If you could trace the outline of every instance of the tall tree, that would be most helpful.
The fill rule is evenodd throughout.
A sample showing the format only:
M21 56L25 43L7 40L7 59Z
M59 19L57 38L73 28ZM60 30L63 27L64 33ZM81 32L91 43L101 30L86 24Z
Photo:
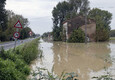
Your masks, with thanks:
M6 0L0 0L0 28L3 32L4 31L7 29L7 17L5 8L5 4Z
M54 40L61 40L62 24L65 19L66 14L70 11L70 6L68 2L64 1L63 2L59 2L56 6L56 8L55 6L52 12L53 16L53 34Z
M87 0L68 0L71 6L73 7L72 12L77 13L75 14L79 14L83 16L88 13L88 12L90 9L89 5L89 1Z
M5 4L6 0L0 0L0 41L4 41L6 38L6 36L4 32L7 28L7 17L5 8Z
M111 28L110 27L111 20L112 18L112 14L110 12L96 8L95 8L93 9L89 12L89 13L88 17L95 20L96 22L96 41L105 41L109 39L109 33ZM105 36L105 37L104 38L104 36Z
M62 31L63 22L68 19L72 18L80 14L81 15L83 15L88 12L89 8L89 1L87 0L70 0L66 1L60 2L56 5L56 8L55 6L52 12L53 18L53 36L54 40L61 40L61 36L63 29Z
M22 29L20 33L20 39L24 39L30 37L29 32L32 31L29 27L26 27Z

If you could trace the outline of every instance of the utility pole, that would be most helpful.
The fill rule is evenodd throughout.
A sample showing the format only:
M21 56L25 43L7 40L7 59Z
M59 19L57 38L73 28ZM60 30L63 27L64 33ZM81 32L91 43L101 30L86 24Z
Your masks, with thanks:
M87 13L85 13L85 44L87 44Z

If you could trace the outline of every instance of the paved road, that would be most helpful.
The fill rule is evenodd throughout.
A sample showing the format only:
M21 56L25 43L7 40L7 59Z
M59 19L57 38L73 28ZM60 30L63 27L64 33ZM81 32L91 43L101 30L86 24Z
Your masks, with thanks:
M4 47L5 50L7 50L11 48L14 48L15 41L10 41L12 42L1 43L0 45L0 49L1 51L1 47ZM31 38L23 40L18 40L16 46L18 46L26 42L32 41L34 38Z

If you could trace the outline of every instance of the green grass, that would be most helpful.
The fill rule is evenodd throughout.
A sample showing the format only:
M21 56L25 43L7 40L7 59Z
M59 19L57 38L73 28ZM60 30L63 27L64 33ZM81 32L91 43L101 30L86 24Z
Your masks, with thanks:
M32 41L24 44L17 47L16 47L15 51L14 49L9 49L11 50L5 51L3 48L0 52L0 80L26 80L26 78L30 73L30 69L29 65L33 59L34 61L34 59L38 57L37 56L40 52L38 49L39 39L36 39Z
M110 37L110 40L115 40L115 37Z
M38 50L38 47L39 41L40 40L36 39L32 41L24 44L16 48L16 51L19 51L17 53L23 56L24 61L28 64L32 63L30 62L37 58L37 56L40 52L40 50Z

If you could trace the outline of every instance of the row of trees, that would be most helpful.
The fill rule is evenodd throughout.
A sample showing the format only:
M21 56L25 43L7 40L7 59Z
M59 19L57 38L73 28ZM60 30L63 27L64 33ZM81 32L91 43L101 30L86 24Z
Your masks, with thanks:
M111 30L110 33L110 37L115 37L115 30Z
M97 27L95 36L95 40L98 41L105 41L109 39L110 25L112 17L112 14L110 12L96 8L91 10L89 6L89 3L91 3L87 0L69 0L67 1L59 2L54 8L52 12L53 18L53 35L54 41L61 41L62 39L63 32L62 34L63 28L63 22L66 20L71 19L78 16L83 16L84 18L87 14L88 18L94 19L96 22L96 27Z
M7 0L1 0L0 3L0 41L8 41L12 39L13 35L13 34L16 30L14 27L14 26L19 19L22 25L23 29L21 29L19 30L20 34L21 34L20 39L24 39L28 37L29 37L29 32L32 30L28 27L29 23L28 19L23 17L22 15L18 15L13 12L9 10L5 10L5 1Z
M5 7L5 1L7 0L0 0L0 39L1 41L4 36L4 33L3 33L7 28L7 19Z

